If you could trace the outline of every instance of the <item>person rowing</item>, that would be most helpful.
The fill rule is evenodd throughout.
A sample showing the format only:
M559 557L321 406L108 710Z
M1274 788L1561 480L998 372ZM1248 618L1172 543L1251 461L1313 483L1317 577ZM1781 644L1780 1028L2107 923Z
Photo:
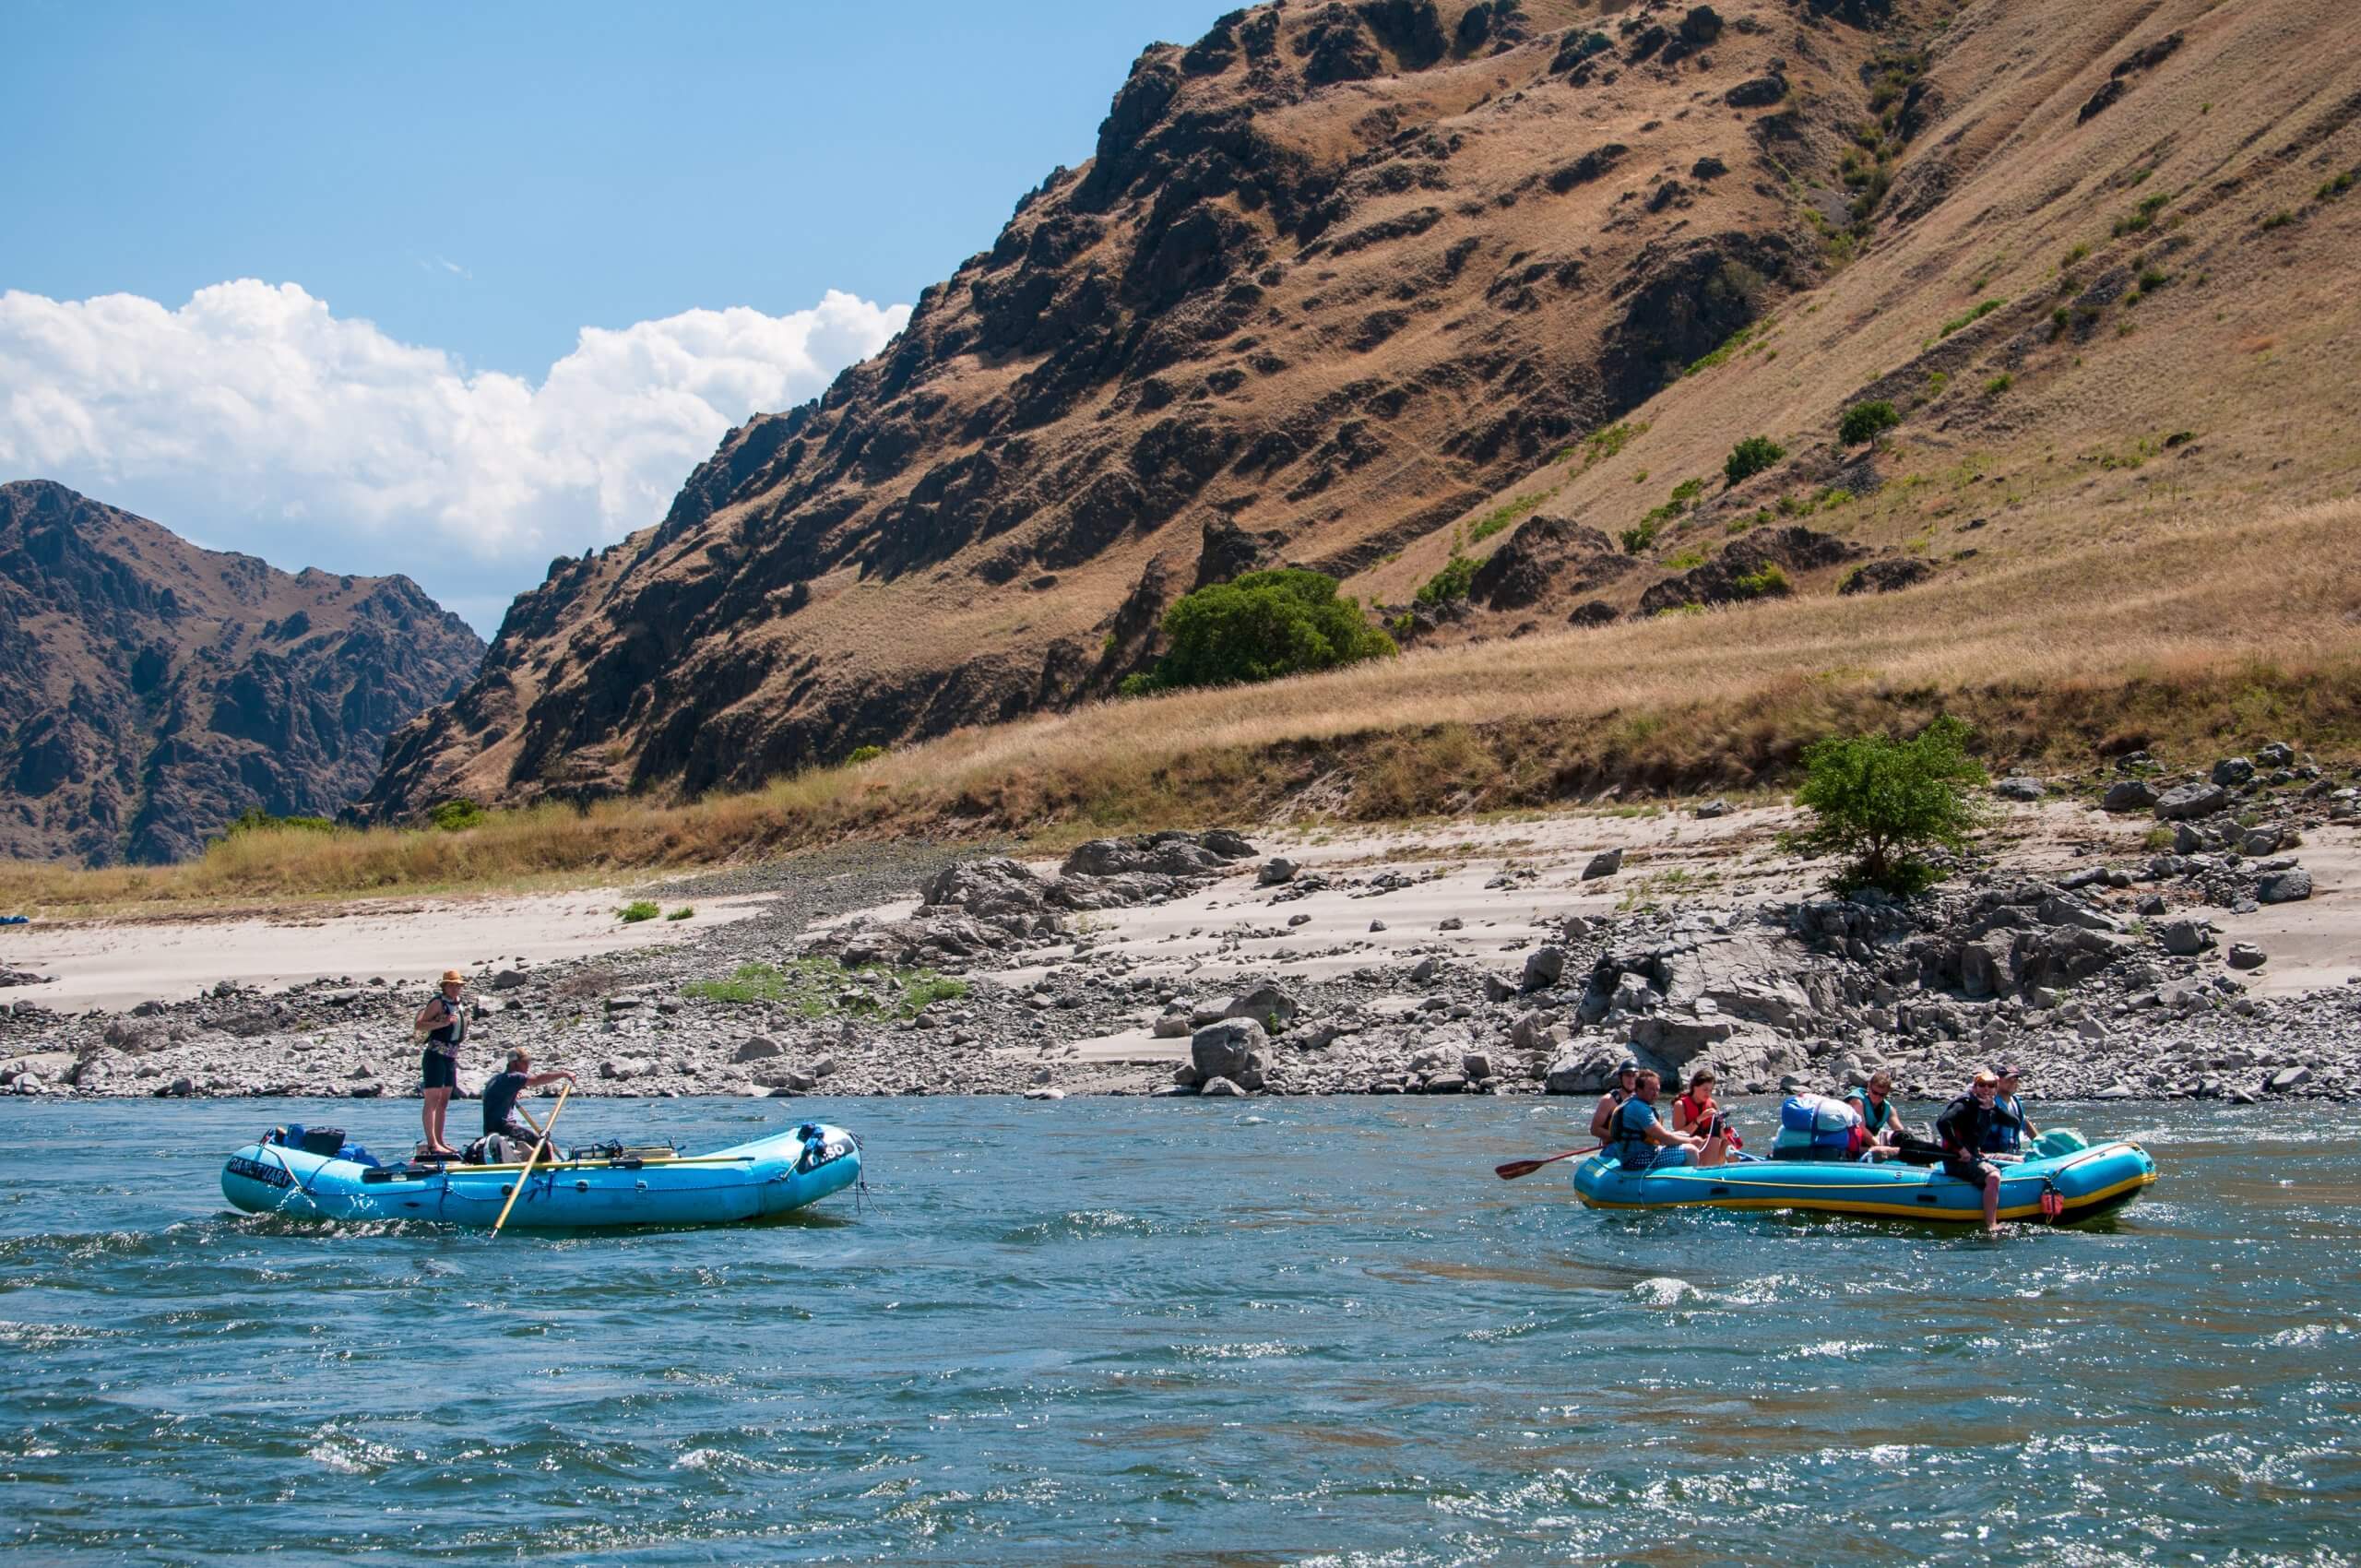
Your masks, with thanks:
M520 1159L545 1137L545 1129L532 1121L517 1103L525 1092L559 1082L575 1083L575 1075L562 1070L532 1075L530 1051L519 1047L507 1053L507 1069L486 1082L482 1094L483 1130L486 1136L498 1135L519 1146L515 1158Z

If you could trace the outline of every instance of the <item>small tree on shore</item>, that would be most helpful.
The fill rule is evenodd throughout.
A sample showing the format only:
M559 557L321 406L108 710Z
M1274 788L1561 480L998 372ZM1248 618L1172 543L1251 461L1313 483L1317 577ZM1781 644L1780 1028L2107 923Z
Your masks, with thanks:
M1920 891L1940 878L1923 856L1933 848L1961 849L1982 820L1981 805L1973 793L1987 782L1986 770L1964 749L1970 727L1946 715L1906 742L1881 734L1822 738L1803 753L1806 779L1796 794L1797 803L1814 814L1811 826L1786 836L1787 848L1813 855L1835 855L1845 861L1834 883L1841 889L1872 886L1899 895Z
M1182 687L1250 683L1396 654L1396 646L1383 631L1369 624L1357 599L1338 595L1336 580L1322 574L1293 568L1252 573L1231 583L1211 586L1185 596L1168 612L1162 624L1171 646L1151 675L1132 677L1123 683L1127 695Z

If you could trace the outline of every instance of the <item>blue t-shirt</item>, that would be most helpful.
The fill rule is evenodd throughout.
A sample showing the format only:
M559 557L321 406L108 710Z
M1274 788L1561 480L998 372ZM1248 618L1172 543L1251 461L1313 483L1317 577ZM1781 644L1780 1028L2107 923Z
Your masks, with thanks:
M528 1075L521 1072L506 1071L493 1076L484 1084L481 1099L484 1131L489 1134L508 1132L516 1101L528 1087Z
M1628 1166L1650 1158L1653 1146L1645 1137L1645 1130L1661 1119L1654 1106L1635 1096L1618 1108L1616 1124L1618 1135L1618 1159Z

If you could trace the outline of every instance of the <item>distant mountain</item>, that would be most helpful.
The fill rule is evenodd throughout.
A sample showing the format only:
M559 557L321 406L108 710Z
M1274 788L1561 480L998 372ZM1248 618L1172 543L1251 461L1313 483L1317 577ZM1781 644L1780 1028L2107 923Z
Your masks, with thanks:
M398 731L362 810L404 820L450 794L508 800L741 788L849 754L1104 697L1160 651L1159 617L1190 589L1280 562L1321 569L1384 615L1414 679L1420 650L1794 598L1849 620L1877 597L2105 540L2173 578L2206 569L2172 529L2351 493L2361 210L2361 63L2340 0L2028 5L2020 0L1362 0L1255 6L1226 16L1192 45L1151 45L1114 96L1092 160L1025 195L995 243L919 295L906 330L807 406L750 419L691 475L661 523L595 555L562 560L512 607L480 673L456 703ZM1866 402L1899 423L1873 444L1839 439L1839 416Z
M483 642L405 576L357 577L308 569L291 576L251 556L199 549L151 522L43 481L0 483L0 852L18 859L77 859L90 864L168 861L197 853L207 837L252 806L275 814L332 815L355 800L376 772L387 733L433 704L450 699L477 669Z

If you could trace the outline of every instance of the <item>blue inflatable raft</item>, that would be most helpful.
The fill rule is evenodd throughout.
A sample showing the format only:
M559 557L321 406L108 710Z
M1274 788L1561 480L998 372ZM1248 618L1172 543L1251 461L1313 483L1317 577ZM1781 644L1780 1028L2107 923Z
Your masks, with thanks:
M860 1175L860 1146L849 1132L827 1124L809 1123L771 1136L702 1155L682 1155L669 1149L575 1151L576 1158L535 1164L507 1221L507 1229L559 1229L719 1224L754 1219L799 1209L853 1184ZM414 1220L488 1228L495 1222L521 1172L522 1165L412 1164L383 1167L339 1155L327 1156L267 1139L240 1148L228 1158L220 1182L229 1203L246 1212L350 1221Z
M1887 1160L1875 1162L1764 1159L1743 1156L1716 1168L1683 1167L1631 1174L1603 1153L1581 1163L1572 1176L1576 1194L1586 1206L1606 1209L1714 1208L1799 1210L1905 1219L1981 1223L1983 1188L1935 1170ZM2079 1146L2002 1165L1999 1218L2071 1225L2112 1211L2134 1200L2156 1177L2155 1162L2136 1142L2120 1141L2081 1146L2081 1140L2068 1134L2061 1141ZM2052 1194L2051 1214L2042 1200Z

